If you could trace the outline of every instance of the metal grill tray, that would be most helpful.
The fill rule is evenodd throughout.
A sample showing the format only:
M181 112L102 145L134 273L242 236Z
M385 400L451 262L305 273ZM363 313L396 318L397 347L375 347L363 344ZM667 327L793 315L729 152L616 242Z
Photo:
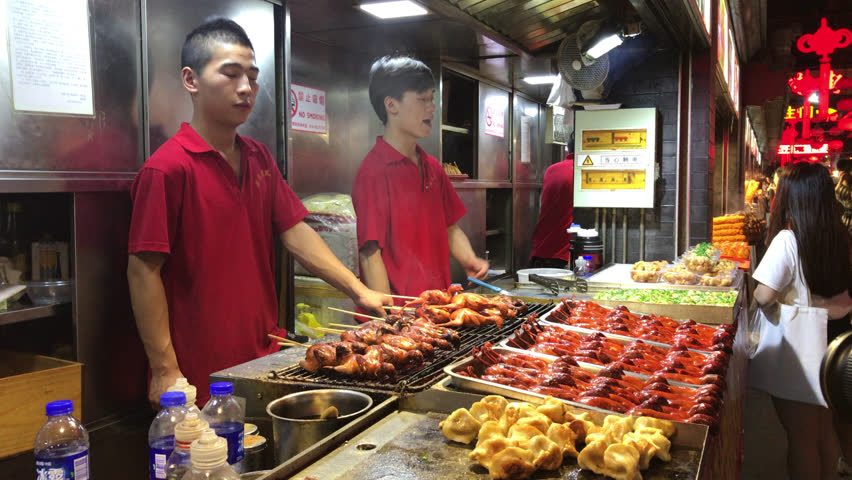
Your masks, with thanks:
M634 341L639 340L648 344L669 349L674 345L662 342L653 341L627 335L618 334L592 329L574 326L559 322L548 320L551 314L555 308L549 310L539 318L540 322L546 325L552 325L561 327L575 332L584 334L601 333L612 339L628 343ZM712 353L711 351L692 348L687 348L689 350L704 354ZM706 327L715 328L713 325L699 324ZM601 306L604 308L611 310L611 307ZM640 314L637 312L631 311L631 313Z
M537 352L516 347L509 345L509 339L515 336L513 335L503 339L496 345L500 348L494 349L499 353L500 350L506 350L517 353L522 353L525 355L532 355L551 362L555 361L559 357L545 353ZM607 367L607 365L598 365L594 363L583 362L577 361L577 365L589 371L598 372ZM703 387L705 384L697 385L691 383L681 382L666 379L666 381L674 387L694 388ZM642 380L647 380L649 376L643 373L631 372L625 365L624 374L629 376L638 378Z
M541 403L546 395L522 389L463 375L459 373L471 365L475 359L471 356L454 363L444 368L445 373L450 377L452 384L461 389L486 394L496 394L528 402ZM617 412L607 410L560 398L566 404L579 408L611 414L624 415ZM596 365L584 364L580 367L595 374L604 368ZM555 357L525 352L524 353L536 356L551 363L557 358ZM517 351L498 347L493 350L501 354L517 353ZM675 382L669 382L674 386L692 388L697 388L697 386ZM680 425L693 425L680 422L674 422ZM635 377L643 377L637 374L630 374Z
M345 388L378 393L406 394L424 390L443 377L443 367L456 360L469 354L472 349L487 342L497 343L516 329L532 314L542 315L549 311L555 305L551 304L528 304L528 311L524 316L504 322L503 326L500 330L494 325L483 327L467 327L457 328L461 341L459 348L451 351L435 349L435 357L421 368L400 372L393 383L351 377L323 372L310 373L297 364L275 372L275 379L290 383L299 384L316 388L320 387L333 388Z
M470 407L472 403L479 400L480 396L432 389L409 397L400 403L399 410L372 424L366 430L345 442L341 442L311 465L301 468L292 468L284 463L266 478L301 480L307 478L330 480L356 479L361 480L407 479L428 480L462 479L486 480L491 478L486 469L467 457L474 447L474 443L465 445L447 440L437 426L453 409ZM645 480L677 479L690 480L699 478L708 430L702 426L678 423L678 430L672 438L671 462L662 462L657 459L652 460L650 468L641 472ZM566 458L562 466L555 471L538 471L530 478L539 479L563 479L602 480L606 477L579 468L575 459ZM592 413L598 422L602 422L604 415Z

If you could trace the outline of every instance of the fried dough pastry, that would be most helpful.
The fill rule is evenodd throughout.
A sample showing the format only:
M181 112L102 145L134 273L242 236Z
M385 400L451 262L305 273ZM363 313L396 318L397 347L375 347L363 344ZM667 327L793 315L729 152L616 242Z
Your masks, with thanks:
M508 447L497 453L492 457L488 470L493 479L506 479L510 480L527 478L533 474L536 469L533 463L533 456L530 450L517 447Z
M439 423L439 427L446 438L461 443L468 444L476 438L481 426L481 422L474 418L467 409L461 408L451 413L446 419Z
M563 461L563 456L562 449L554 442L543 434L532 438L529 442L528 448L531 452L533 457L533 464L536 469L549 470L554 470L559 468Z

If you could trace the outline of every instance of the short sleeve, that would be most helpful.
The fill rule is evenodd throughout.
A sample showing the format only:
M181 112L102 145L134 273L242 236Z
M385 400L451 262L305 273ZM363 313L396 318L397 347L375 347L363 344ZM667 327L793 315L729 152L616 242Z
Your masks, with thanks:
M309 213L302 202L285 181L281 173L268 150L260 143L257 144L262 151L265 158L268 168L272 173L274 187L272 195L272 222L274 231L276 235L285 232L303 220Z
M169 177L162 171L152 168L143 168L137 175L131 189L132 211L128 249L129 254L145 251L171 253L171 247L177 231L177 221L180 215L181 182Z
M782 291L795 281L795 269L797 264L795 255L797 251L795 237L789 230L782 230L775 237L770 244L764 256L753 275L754 280L778 292Z
M385 249L390 221L390 211L389 206L390 198L387 182L382 170L372 170L366 159L358 171L353 186L352 199L357 218L357 234L359 251L368 241L376 241L380 249Z
M457 193L446 173L441 168L440 172L442 187L442 200L446 227L449 227L457 223L467 212L466 208Z

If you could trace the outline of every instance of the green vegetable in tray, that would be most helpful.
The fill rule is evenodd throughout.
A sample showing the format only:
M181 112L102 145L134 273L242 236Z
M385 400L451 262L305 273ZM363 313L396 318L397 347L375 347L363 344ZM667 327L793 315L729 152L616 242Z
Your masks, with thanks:
M694 255L706 257L711 257L715 252L715 247L711 243L705 242L701 242L694 248L693 253Z
M704 291L690 290L646 289L616 289L599 292L594 299L621 301L633 301L646 303L667 304L704 305L727 306L733 306L737 297L737 292Z

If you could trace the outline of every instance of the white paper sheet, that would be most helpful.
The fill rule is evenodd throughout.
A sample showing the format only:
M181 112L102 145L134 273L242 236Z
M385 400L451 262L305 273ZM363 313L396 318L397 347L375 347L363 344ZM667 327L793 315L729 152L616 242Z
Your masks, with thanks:
M18 111L81 115L94 115L87 0L8 0L8 34L14 108Z

